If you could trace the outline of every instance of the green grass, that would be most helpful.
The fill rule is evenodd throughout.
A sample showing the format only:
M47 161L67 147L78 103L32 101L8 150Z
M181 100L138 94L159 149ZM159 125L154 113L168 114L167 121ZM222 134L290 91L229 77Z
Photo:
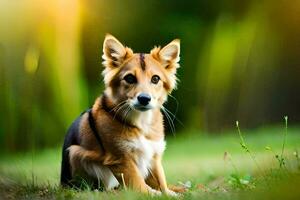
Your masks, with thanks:
M179 185L184 183L191 186L188 192L184 194L182 198L187 199L248 199L271 198L275 199L300 198L300 192L296 188L300 184L299 171L300 164L293 152L300 150L300 128L289 128L284 149L285 166L283 169L274 154L281 155L284 135L284 128L280 127L269 128L246 131L241 130L247 147L255 157L257 165L241 146L239 136L236 131L229 131L225 134L219 134L209 135L193 131L186 133L182 133L175 137L171 136L167 138L167 148L165 153L163 162L167 177L169 183ZM59 180L61 153L60 147L39 151L35 150L30 152L13 155L7 154L1 155L0 166L0 197L23 199L42 198L51 199L55 198L62 199L98 199L99 197L103 199L145 199L151 198L158 199L164 199L169 197L152 197L131 191L125 191L103 192L86 190L84 191L69 190L59 188ZM266 150L266 146L272 149L272 151Z

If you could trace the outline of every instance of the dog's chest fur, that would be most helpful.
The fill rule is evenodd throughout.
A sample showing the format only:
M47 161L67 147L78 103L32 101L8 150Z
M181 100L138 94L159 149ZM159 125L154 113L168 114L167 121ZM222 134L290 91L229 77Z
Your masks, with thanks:
M129 154L133 155L133 157L142 176L145 178L147 177L149 173L149 169L153 168L152 167L153 156L156 154L160 155L164 152L166 143L165 142L163 138L159 140L156 141L147 139L144 135L140 135L139 137L132 139L125 140L121 142L121 148L126 152Z

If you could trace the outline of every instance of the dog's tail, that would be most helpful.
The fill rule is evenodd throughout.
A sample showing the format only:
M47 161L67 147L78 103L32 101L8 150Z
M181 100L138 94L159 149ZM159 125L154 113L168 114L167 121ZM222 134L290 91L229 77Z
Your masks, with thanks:
M69 129L65 138L62 150L62 154L61 171L60 183L62 187L66 187L70 186L70 187L74 184L71 184L72 177L70 161L68 149L71 145L78 145L79 143L79 126L81 119L82 113L81 116L76 119L73 123Z

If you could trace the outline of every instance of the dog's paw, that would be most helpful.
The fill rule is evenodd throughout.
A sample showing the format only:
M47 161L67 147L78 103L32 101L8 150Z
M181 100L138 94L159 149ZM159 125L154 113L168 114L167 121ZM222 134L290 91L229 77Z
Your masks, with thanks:
M148 187L148 193L153 196L160 196L162 194L161 191L156 190L152 188L149 186Z
M172 197L179 197L180 195L180 194L173 191L169 189L165 191L165 194Z

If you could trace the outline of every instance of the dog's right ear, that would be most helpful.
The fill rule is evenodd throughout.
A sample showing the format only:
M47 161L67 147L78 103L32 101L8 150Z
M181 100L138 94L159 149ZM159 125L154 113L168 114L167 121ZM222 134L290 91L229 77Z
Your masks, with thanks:
M125 47L113 36L109 34L108 33L105 37L103 45L103 57L102 55L103 60L103 64L105 67L114 68L115 68L121 65L126 58L127 58L134 53L132 51L130 48L126 47Z

